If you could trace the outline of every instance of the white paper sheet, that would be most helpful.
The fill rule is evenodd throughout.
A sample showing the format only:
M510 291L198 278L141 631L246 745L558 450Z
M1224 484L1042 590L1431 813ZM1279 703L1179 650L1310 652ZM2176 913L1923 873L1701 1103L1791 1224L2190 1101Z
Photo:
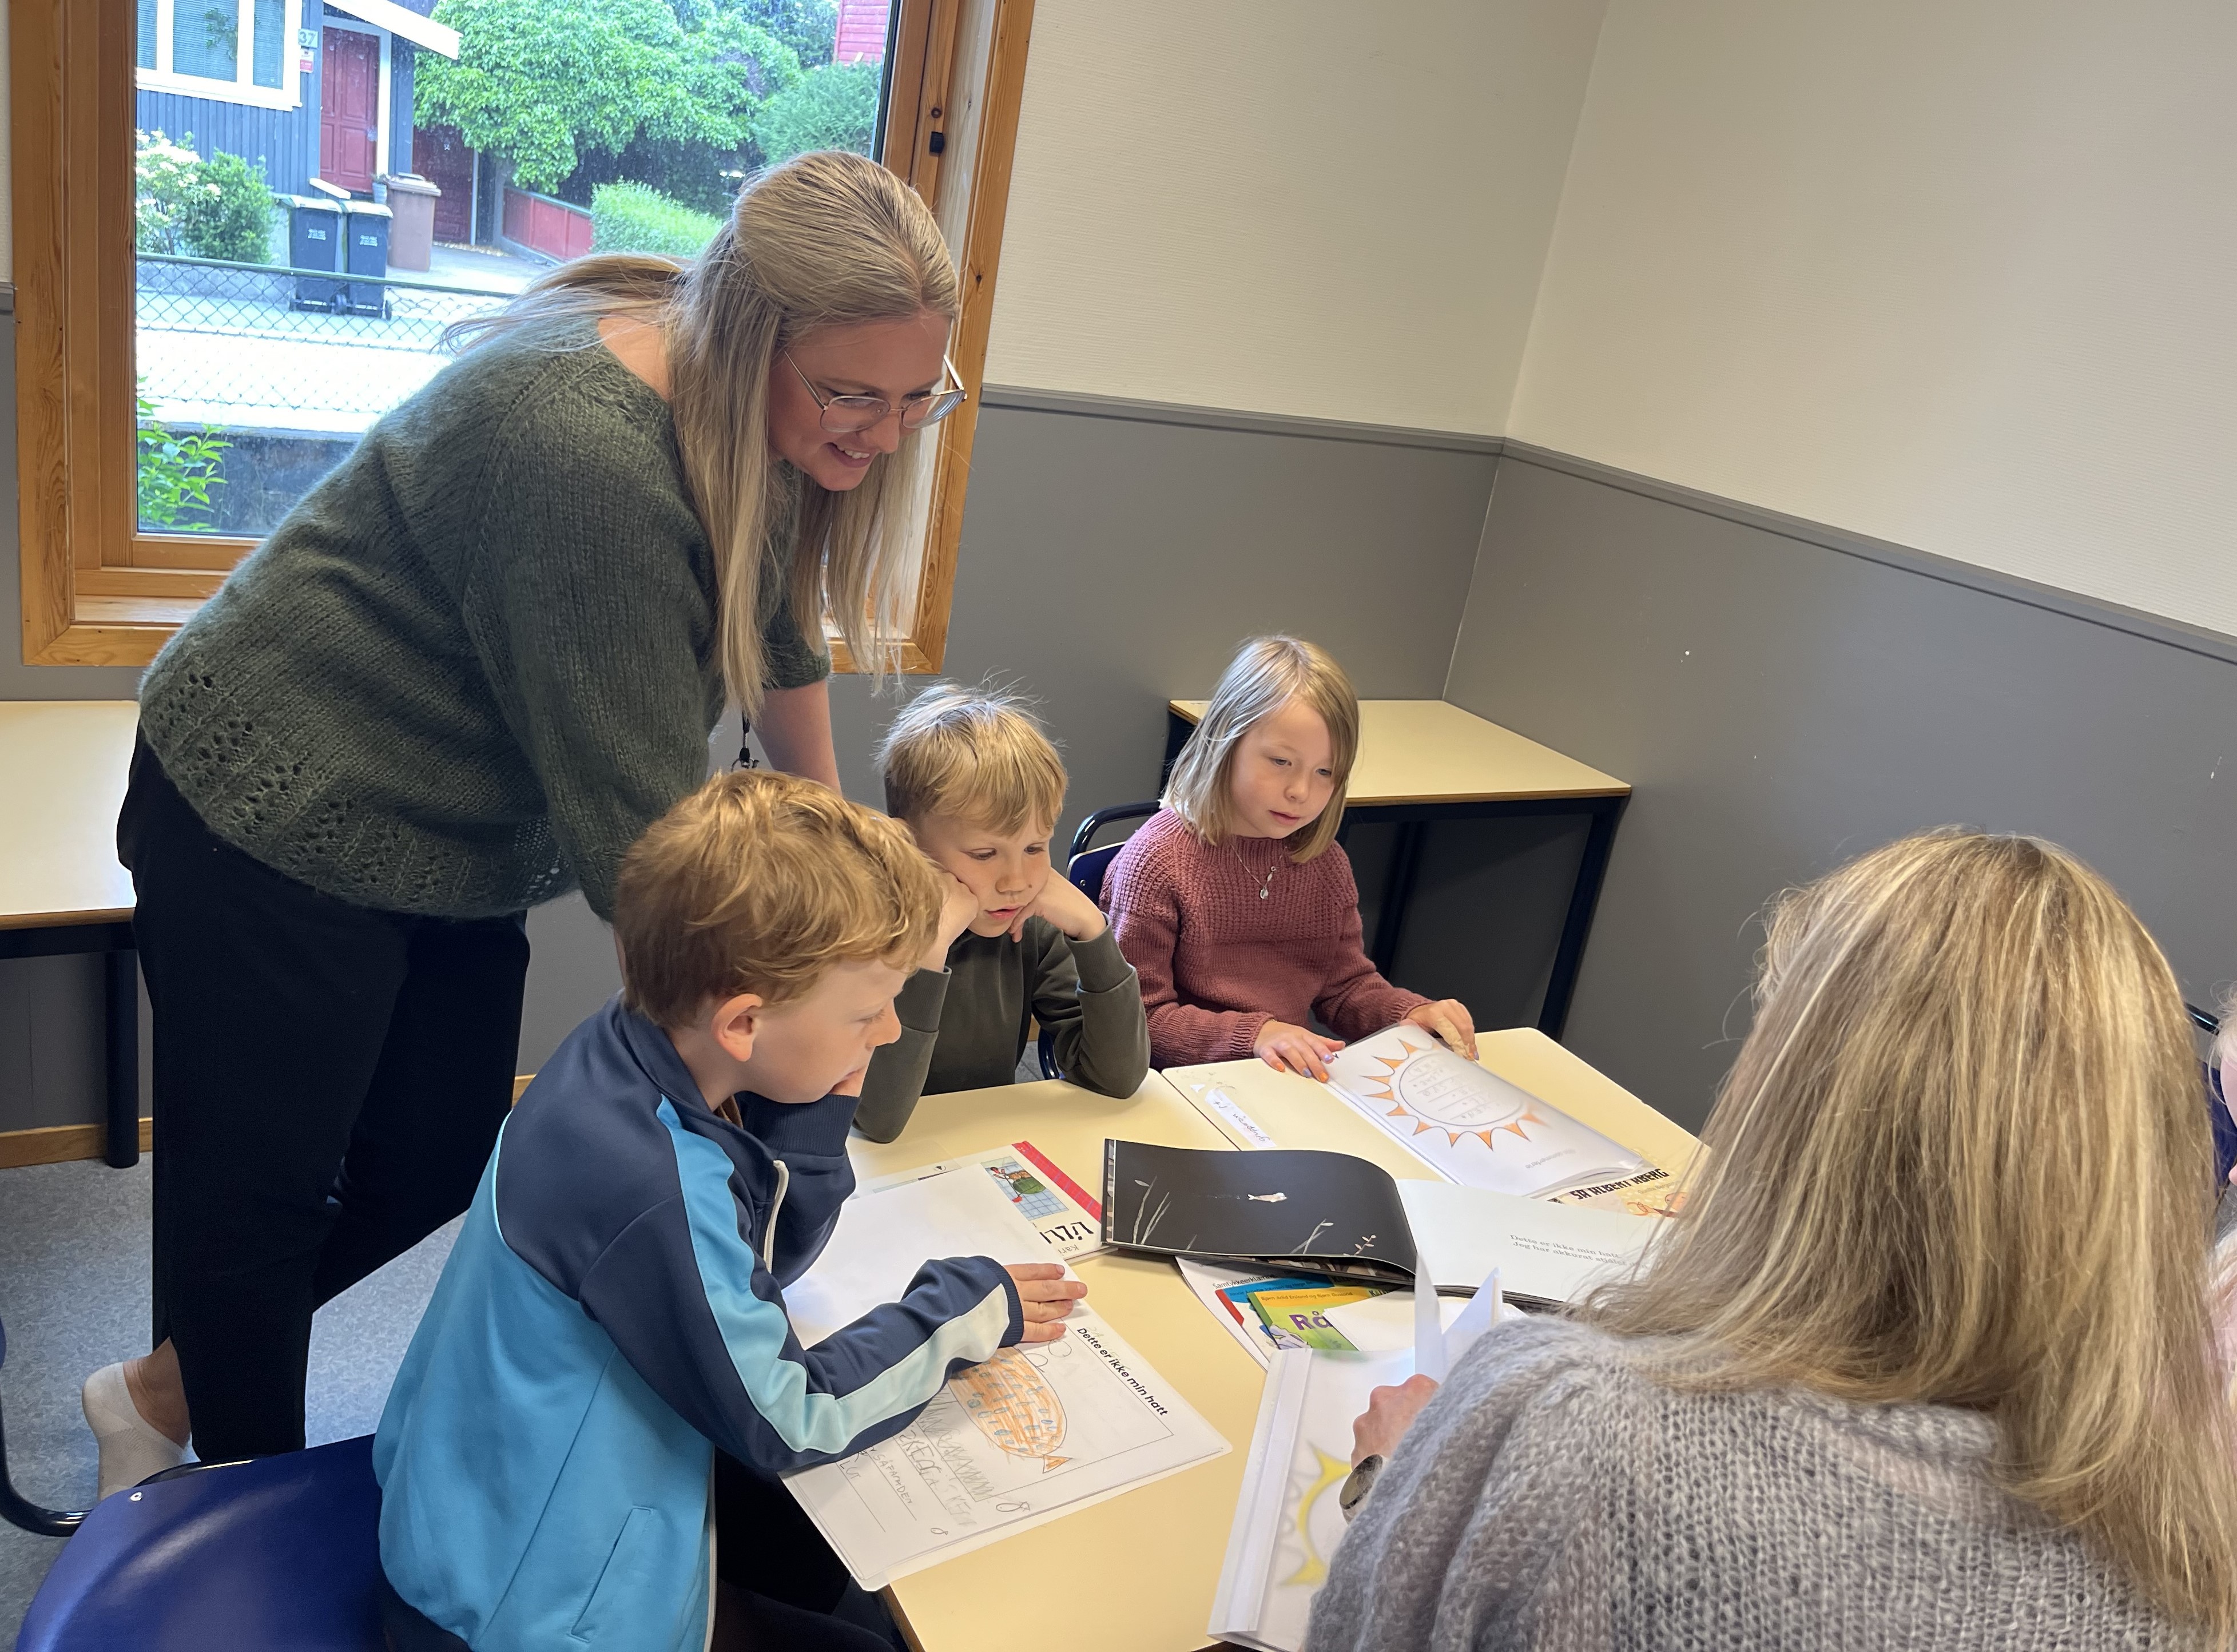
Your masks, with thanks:
M1578 1298L1596 1282L1626 1271L1668 1224L1666 1219L1534 1199L1445 1182L1407 1180L1397 1184L1418 1255L1440 1288L1468 1289L1495 1268L1501 1270L1508 1297L1561 1305Z
M967 1169L921 1179L878 1191L860 1193L846 1201L832 1238L808 1272L785 1291L786 1308L803 1345L812 1345L881 1305L899 1299L922 1262L932 1257L984 1255L1005 1265L1059 1261L1047 1242L983 1172Z
M904 1172L892 1173L860 1184L856 1198L959 1170L975 1169L987 1178L1033 1226L1061 1259L1070 1261L1100 1250L1099 1209L1075 1196L1076 1191L1030 1142L1020 1142L962 1158L944 1159Z
M902 1433L839 1462L788 1477L789 1490L866 1589L1227 1452L1229 1444L1097 1315L1076 1308L1057 1342L1012 1348L959 1376Z
M843 1460L786 1477L792 1493L866 1589L1227 1451L1229 1444L1087 1305L1066 1318L1065 1336L1054 1342L1012 1348L958 1375L901 1434ZM846 1203L830 1243L810 1272L786 1291L787 1307L803 1344L811 1345L901 1294L927 1256L985 1255L1004 1264L1058 1260L1046 1239L974 1160L957 1169L859 1194Z

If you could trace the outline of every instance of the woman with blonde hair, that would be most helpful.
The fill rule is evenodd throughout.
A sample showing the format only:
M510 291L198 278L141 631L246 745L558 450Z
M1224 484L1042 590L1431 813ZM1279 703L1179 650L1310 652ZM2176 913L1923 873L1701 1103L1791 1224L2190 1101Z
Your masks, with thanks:
M511 1099L526 959L525 909L577 888L607 917L620 859L643 829L703 780L725 694L752 716L774 763L836 787L822 628L828 616L862 661L880 661L903 589L908 527L900 504L914 435L963 400L944 350L960 303L956 274L931 213L904 183L859 155L806 155L750 182L715 241L695 260L597 255L558 268L479 327L461 358L377 424L184 626L148 671L119 848L137 889L135 934L154 1008L156 1103L164 1120L155 1189L157 1351L89 1378L85 1409L101 1440L103 1495L180 1459L188 1437L207 1461L300 1449L312 1312L465 1207Z
M1771 920L1754 1025L1711 1116L1690 1208L1633 1279L1600 1291L1574 1319L1512 1323L1485 1337L1434 1399L1425 1380L1381 1391L1357 1427L1361 1460L1396 1451L1366 1494L1315 1609L1310 1648L2065 1648L2226 1646L2237 1630L2237 1466L2208 1318L2209 1147L2181 998L2159 949L2108 885L2068 854L2035 840L1950 830L1892 843L1780 902Z

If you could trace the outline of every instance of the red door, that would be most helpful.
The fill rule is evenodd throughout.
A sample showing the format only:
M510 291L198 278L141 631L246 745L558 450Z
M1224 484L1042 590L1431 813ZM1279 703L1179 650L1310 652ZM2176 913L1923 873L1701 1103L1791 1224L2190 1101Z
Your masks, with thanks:
M354 30L329 28L324 30L320 83L321 114L320 175L331 182L356 193L372 193L377 151L379 46L377 37Z
M452 126L418 127L414 131L412 153L414 170L443 189L434 208L434 238L439 243L462 244L472 242L474 152L465 146L458 129Z

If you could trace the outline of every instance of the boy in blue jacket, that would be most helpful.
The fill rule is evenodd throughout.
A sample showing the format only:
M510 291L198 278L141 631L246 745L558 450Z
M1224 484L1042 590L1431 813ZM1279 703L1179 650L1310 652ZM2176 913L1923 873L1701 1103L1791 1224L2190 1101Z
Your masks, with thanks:
M720 1502L773 1526L790 1511L759 1477L843 1457L902 1430L958 1369L1014 1342L1048 1340L1082 1287L1052 1264L1006 1268L984 1257L926 1262L903 1296L808 1350L791 1332L781 1296L823 1247L854 1181L844 1144L870 1054L898 1034L892 999L934 935L941 902L933 870L900 824L788 775L725 773L677 804L630 851L619 875L615 919L624 989L560 1046L506 1123L388 1401L375 1442L386 1631L395 1649L698 1650L716 1634L716 1544L749 1556L770 1533L717 1529L711 1471L718 1451L742 1464Z

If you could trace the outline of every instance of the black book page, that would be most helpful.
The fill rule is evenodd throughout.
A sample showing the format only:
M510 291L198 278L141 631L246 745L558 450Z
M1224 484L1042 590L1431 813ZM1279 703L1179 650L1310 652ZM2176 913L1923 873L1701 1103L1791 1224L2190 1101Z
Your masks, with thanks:
M1233 1151L1187 1149L1108 1140L1102 1232L1105 1244L1132 1250L1282 1266L1306 1265L1313 1271L1400 1281L1411 1279L1415 1261L1414 1245L1395 1183L1379 1166L1347 1153L1300 1150Z

